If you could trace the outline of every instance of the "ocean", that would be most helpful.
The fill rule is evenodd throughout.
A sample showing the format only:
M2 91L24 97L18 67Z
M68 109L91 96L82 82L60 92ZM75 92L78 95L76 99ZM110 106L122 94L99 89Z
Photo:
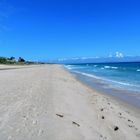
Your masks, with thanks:
M129 103L138 107L140 107L140 63L100 63L98 64L83 64L65 65L65 66L68 70L76 75L79 80L81 80L98 91L106 93L119 98Z

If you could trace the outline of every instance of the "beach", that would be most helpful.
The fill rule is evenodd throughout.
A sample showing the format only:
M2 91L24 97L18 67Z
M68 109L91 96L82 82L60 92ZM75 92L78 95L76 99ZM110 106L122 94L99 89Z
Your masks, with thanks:
M17 66L9 66L1 65L0 68L0 140L140 140L140 109L135 109L126 104L114 99L109 96L102 94L91 88L85 85L76 79L74 75L65 70L62 65L51 65Z

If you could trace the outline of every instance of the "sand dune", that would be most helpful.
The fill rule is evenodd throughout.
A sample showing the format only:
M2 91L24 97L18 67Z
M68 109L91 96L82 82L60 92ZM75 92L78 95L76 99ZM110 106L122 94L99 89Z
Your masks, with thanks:
M129 107L121 104L110 97L105 95L100 94L86 86L81 83L75 79L73 75L64 70L62 66L56 65L44 65L40 66L35 66L24 69L24 68L8 70L1 70L0 73L0 140L140 140L140 111L138 110L136 111ZM3 69L6 67L2 65L0 68Z

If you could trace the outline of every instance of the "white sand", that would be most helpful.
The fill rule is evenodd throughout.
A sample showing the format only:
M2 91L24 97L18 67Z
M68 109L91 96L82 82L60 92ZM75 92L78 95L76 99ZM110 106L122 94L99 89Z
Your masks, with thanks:
M112 99L93 90L79 82L69 73L64 70L61 66L55 65L44 65L40 66L36 66L22 69L0 70L0 140L106 140L140 140L140 111L138 110L137 112L127 107L127 108ZM116 125L119 129L117 131L113 131ZM4 68L5 66L0 67Z

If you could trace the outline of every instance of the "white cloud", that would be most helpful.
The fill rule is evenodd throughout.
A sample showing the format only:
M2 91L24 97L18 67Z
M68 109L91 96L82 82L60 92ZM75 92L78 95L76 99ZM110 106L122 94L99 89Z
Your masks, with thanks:
M116 57L119 58L123 58L124 57L123 53L119 52L116 52Z

